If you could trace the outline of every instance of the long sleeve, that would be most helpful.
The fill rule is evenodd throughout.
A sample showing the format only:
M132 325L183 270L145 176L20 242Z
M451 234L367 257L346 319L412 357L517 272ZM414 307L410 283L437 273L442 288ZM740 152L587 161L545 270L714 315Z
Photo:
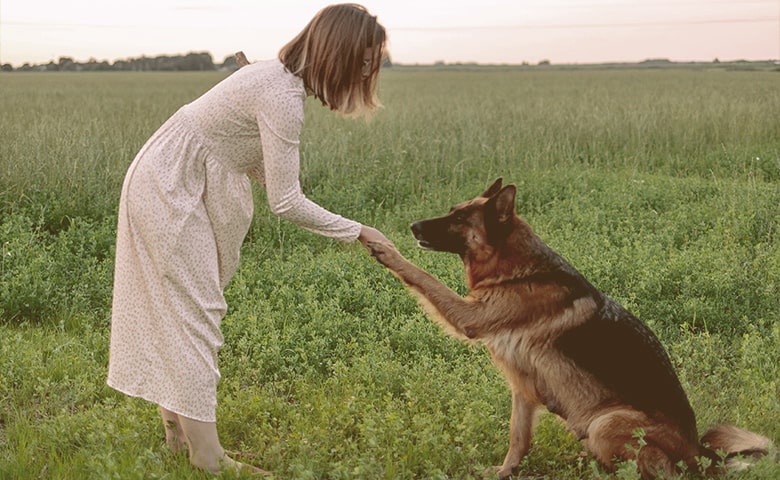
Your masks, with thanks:
M301 79L287 71L277 58L243 67L225 79L187 107L190 121L199 133L211 156L230 169L247 174L265 187L271 212L315 233L349 242L358 237L362 225L326 210L306 198L300 187L299 139L304 119L305 88Z
M300 168L299 145L299 135L303 117L292 116L281 123L282 127L272 128L264 115L260 115L258 122L262 146L265 186L270 209L272 213L305 229L315 233L347 242L354 241L358 236L363 225L331 212L311 201L301 191L299 179Z

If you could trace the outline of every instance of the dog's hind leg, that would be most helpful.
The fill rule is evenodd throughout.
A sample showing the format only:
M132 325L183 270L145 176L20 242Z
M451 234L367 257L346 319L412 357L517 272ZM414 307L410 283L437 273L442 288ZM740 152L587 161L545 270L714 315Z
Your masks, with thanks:
M641 477L645 480L674 477L677 471L673 457L679 459L685 447L685 442L677 432L660 425L656 425L641 412L629 409L622 409L603 415L592 422L588 429L588 435L584 442L586 446L602 465L611 470L615 469L617 461L635 460ZM645 435L638 435L639 429L645 431ZM640 446L640 439L644 441Z

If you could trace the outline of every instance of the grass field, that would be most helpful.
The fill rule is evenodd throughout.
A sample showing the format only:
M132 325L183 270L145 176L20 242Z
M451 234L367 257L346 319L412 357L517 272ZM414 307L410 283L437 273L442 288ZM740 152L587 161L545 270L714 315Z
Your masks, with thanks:
M410 221L444 213L453 204L477 195L498 175L519 187L517 208L541 236L593 282L648 323L666 346L696 412L700 430L720 421L732 422L780 441L780 112L779 72L711 70L458 70L390 69L382 74L382 109L370 123L338 118L310 98L302 143L302 184L309 197L335 212L381 229L409 258L461 293L466 291L458 258L417 249L407 227ZM222 327L226 342L220 356L219 427L224 447L256 455L253 461L284 479L483 479L485 469L502 461L508 442L509 392L483 349L447 338L422 313L396 279L372 260L358 244L346 245L313 235L270 215L260 188L256 188L256 217L242 251L242 266L226 292L230 308ZM0 74L0 479L201 479L209 476L191 470L185 457L167 454L160 422L153 405L118 394L105 385L117 201L124 172L141 145L170 114L223 78L220 73L68 74ZM611 478L580 453L580 445L552 415L543 415L520 474L537 479ZM780 479L780 465L764 460L750 470L727 478ZM624 464L612 478L637 478L631 464Z

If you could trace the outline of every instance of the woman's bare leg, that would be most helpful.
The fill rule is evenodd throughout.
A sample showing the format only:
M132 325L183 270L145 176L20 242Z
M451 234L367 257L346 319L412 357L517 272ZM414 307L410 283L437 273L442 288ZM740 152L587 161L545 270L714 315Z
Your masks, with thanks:
M163 423L165 432L166 444L174 453L178 453L182 451L186 448L186 439L180 423L178 414L168 410L160 406L159 409Z
M219 441L217 432L216 423L202 422L179 415L178 419L184 433L189 450L190 462L194 467L215 473L225 470L239 470L265 476L270 473L253 466L238 462L228 456Z
M223 466L230 466L228 459L219 441L217 432L216 423L202 422L179 415L178 417L189 451L189 456L191 464L197 468L213 472L219 472Z
M216 427L216 423L201 422L177 414L162 407L159 408L165 429L167 446L174 452L180 452L188 447L190 462L194 467L216 473L225 469L242 470L261 475L269 475L269 473L256 467L235 461L226 454L219 441Z

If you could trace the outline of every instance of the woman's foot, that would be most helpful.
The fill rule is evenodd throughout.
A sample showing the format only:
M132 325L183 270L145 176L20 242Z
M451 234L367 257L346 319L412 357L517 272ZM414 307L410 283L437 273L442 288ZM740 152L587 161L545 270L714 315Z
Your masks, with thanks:
M242 454L234 452L225 452L219 442L215 423L202 422L179 415L160 406L160 412L165 429L166 444L173 453L188 451L190 463L195 468L215 473L226 471L236 471L261 476L270 476L271 473L249 464L243 463L230 457L255 458L250 454Z
M261 469L252 465L243 463L235 460L229 456L226 453L220 462L221 471L230 470L244 473L248 473L254 476L258 476L267 477L272 476L272 473Z

